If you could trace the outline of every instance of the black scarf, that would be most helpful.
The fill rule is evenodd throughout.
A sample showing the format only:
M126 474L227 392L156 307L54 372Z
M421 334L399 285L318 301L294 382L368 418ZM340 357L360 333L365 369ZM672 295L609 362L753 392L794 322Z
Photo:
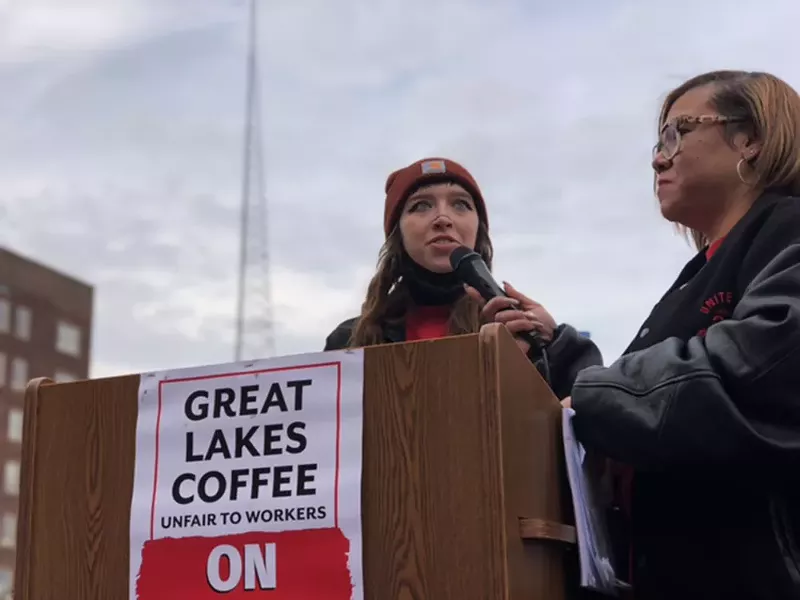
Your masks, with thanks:
M413 302L419 306L438 306L452 304L465 294L463 284L457 277L454 272L442 273L435 273L421 266L406 256L403 261L401 269L402 279L406 286Z

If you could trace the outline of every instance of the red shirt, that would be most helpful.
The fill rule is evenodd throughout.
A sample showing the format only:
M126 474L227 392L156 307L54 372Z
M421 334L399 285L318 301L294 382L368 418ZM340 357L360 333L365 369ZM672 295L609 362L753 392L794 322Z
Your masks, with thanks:
M713 255L714 255L721 245L725 238L723 237L710 244L706 251L706 260L710 260Z
M442 338L448 336L448 323L451 307L449 306L422 306L410 309L406 316L406 340L410 341Z

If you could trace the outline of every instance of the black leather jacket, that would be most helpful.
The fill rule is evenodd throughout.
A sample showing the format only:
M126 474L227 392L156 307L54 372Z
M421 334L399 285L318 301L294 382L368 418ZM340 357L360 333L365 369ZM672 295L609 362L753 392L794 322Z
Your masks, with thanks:
M689 262L672 287L658 303L623 357L608 367L589 367L578 374L572 393L576 433L588 448L633 467L632 508L628 534L632 542L632 580L636 600L668 599L697 600L787 600L800 598L800 199L765 194L727 236L710 260L702 252Z

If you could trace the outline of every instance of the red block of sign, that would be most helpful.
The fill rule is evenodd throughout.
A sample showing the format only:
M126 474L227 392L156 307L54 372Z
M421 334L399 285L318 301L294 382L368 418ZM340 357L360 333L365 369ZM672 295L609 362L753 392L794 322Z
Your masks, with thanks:
M280 532L255 532L211 538L207 537L165 538L147 541L143 547L142 560L136 586L138 600L220 600L249 600L262 597L272 600L350 600L353 588L348 565L349 542L340 530L331 528Z

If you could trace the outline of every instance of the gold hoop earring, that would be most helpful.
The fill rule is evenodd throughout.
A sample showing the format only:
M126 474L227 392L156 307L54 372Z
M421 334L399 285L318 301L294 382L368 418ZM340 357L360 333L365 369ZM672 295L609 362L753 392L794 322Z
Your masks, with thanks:
M743 165L748 163L743 156L737 163L736 168L737 175L742 183L749 186L753 186L753 183L747 181L743 175L742 172Z

